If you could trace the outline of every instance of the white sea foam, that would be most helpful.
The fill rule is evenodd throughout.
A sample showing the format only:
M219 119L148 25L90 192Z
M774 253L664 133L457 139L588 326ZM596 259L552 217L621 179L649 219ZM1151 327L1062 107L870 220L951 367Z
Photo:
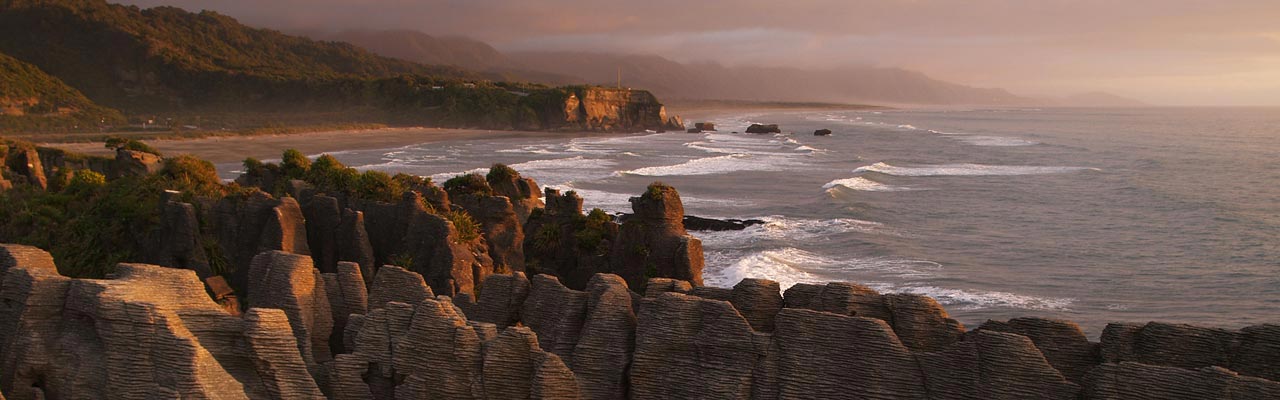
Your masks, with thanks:
M598 208L613 213L622 212L631 213L630 198L638 195L638 193L632 194L611 192L599 190L579 188L572 182L567 182L563 184L554 184L545 186L562 192L575 191L584 201L584 209ZM704 206L727 207L739 208L753 206L750 202L738 199L713 199L697 197L686 194L680 196L686 210Z
M785 169L790 163L785 158L761 156L739 153L720 156L694 159L679 164L663 166L646 167L627 171L619 171L618 174L646 176L679 176L720 174L741 171L773 171Z
M1036 145L1038 142L1018 138L997 136L974 135L970 136L966 135L958 135L953 138L966 143L979 146L1007 147Z
M565 158L534 160L508 165L523 175L537 179L539 183L554 184L571 181L577 179L605 177L609 175L608 170L616 164L614 160L577 156ZM440 182L461 175L473 173L487 174L488 168L475 168L468 171L439 173L431 176L433 181Z
M595 168L595 169L611 167L617 163L609 159L587 158L580 156L565 158L535 160L509 165L512 168L518 171L528 171L550 169L580 169Z
M895 166L882 162L857 168L853 172L876 172L890 175L901 176L990 176L1025 175L1053 174L1075 172L1091 170L1099 171L1095 168L1055 166L1014 166L970 164L946 164L926 166L915 166L909 167Z
M838 260L808 251L791 247L777 249L754 252L736 258L732 252L708 251L708 267L703 280L708 286L731 287L745 278L767 279L777 281L783 290L800 283L821 284L832 280L827 277L846 275L851 272L869 274L880 277L911 282L927 281L941 265L927 261L884 258ZM884 293L906 293L930 296L943 305L960 309L1012 308L1030 310L1046 310L1061 311L1068 310L1075 299L1044 297L997 291L970 290L915 283L896 284L876 279L856 282Z
M842 187L854 190L862 191L883 192L903 191L916 190L909 187L895 186L879 183L863 177L854 177L850 178L834 180L822 186L825 189L833 189L838 187Z
M734 261L723 268L709 271L704 277L704 281L708 286L731 287L743 279L748 278L768 279L778 282L783 290L799 283L815 283L825 280L808 272L805 269L821 268L835 262L835 260L804 250L788 247L780 249L757 252Z
M516 153L539 154L561 154L562 152L552 150L557 147L556 145L530 145L528 146L523 146L519 148L511 149L504 149L496 150L497 153Z
M762 240L777 241L807 241L820 240L853 232L895 235L899 234L880 223L847 218L817 219L791 218L782 216L768 216L758 218L765 223L747 227L746 229L734 231L691 231L691 234L702 240L706 248L728 248L754 244Z
M930 286L902 286L888 289L894 292L918 294L932 297L944 306L953 306L961 309L1012 308L1043 311L1047 310L1062 311L1070 310L1070 306L1076 299L1068 298L1061 298L1041 297L998 291L988 291L968 290Z

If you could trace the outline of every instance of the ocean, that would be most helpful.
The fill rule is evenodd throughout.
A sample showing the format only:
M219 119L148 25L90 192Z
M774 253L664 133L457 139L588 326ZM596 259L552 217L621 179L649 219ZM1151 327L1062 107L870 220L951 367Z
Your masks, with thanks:
M971 330L987 319L1038 316L1075 320L1095 339L1107 323L1161 321L1233 328L1280 321L1280 108L1152 108L1124 109L801 111L725 114L711 119L718 133L645 133L583 138L437 142L383 150L330 153L355 168L431 176L436 182L501 161L550 188L578 191L588 208L629 212L628 197L640 194L648 183L658 180L678 188L688 214L719 218L759 218L768 222L742 231L694 232L706 249L705 284L727 288L746 277L773 279L785 286L847 280L888 292L918 293L934 297ZM752 123L778 123L785 134L738 134ZM835 134L815 138L811 132L824 127Z

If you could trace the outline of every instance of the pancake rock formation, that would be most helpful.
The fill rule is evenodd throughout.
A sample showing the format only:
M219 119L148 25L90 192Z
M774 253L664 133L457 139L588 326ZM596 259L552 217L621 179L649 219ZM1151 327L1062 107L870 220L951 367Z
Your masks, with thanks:
M1228 330L1158 323L1109 326L1100 343L1091 342L1069 321L1028 318L988 322L967 333L929 298L904 298L848 283L795 286L783 295L777 282L747 279L730 289L709 289L671 278L650 278L638 295L620 275L594 274L581 292L567 287L551 275L495 274L486 277L479 298L436 296L421 274L399 267L383 266L367 287L358 263L340 262L336 273L321 273L308 256L274 250L253 257L248 311L234 316L211 299L194 270L139 264L119 264L108 280L78 279L60 276L49 253L22 245L0 245L0 392L8 399L203 397L231 398L440 399L868 399L1268 399L1280 397L1280 383L1272 380L1277 362L1275 324Z

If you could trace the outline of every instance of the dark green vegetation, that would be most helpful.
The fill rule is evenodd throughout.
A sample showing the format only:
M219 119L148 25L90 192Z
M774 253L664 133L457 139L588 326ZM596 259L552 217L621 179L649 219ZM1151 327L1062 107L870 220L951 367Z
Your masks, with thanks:
M384 172L372 170L362 172L346 166L330 155L322 155L313 162L297 150L285 150L280 164L270 164L251 158L244 160L244 175L251 181L267 183L261 186L267 191L277 197L289 194L287 184L289 180L301 180L311 185L319 192L355 200L368 200L388 202L398 201L408 189L428 185L430 179L404 174L389 175Z
M477 74L450 67L431 66L380 56L346 43L316 41L269 30L248 27L227 16L208 11L193 13L169 6L143 9L95 0L0 0L0 55L0 67L17 72L0 79L17 81L20 85L0 84L0 98L25 98L36 86L44 99L32 111L67 109L82 110L75 118L0 118L0 132L63 131L158 131L181 135L184 130L217 134L233 131L277 130L300 125L369 124L418 125L496 129L555 129L564 124L564 100L575 88L556 89L534 84L491 81L502 76Z
M0 238L7 242L26 244L48 249L57 260L60 272L68 276L101 278L119 262L137 261L142 253L142 247L160 217L159 201L164 190L178 190L186 197L219 197L238 192L238 187L223 185L211 163L187 155L164 160L164 167L159 173L138 177L125 177L109 180L101 173L86 169L65 171L51 178L48 191L28 185L17 185L12 189L0 192ZM30 146L30 144L7 141L7 147Z
M296 150L285 150L279 163L264 163L251 158L244 161L246 186L238 182L224 184L212 163L187 155L164 158L158 172L146 175L109 178L113 159L70 153L55 149L39 148L48 180L47 191L26 183L14 170L3 167L6 157L10 162L21 150L37 148L30 143L0 139L0 170L5 178L0 186L0 242L25 244L47 249L53 254L62 274L75 277L103 278L118 262L140 262L162 217L161 202L167 190L177 192L177 199L195 206L197 218L208 218L214 204L223 199L240 200L250 193L249 185L257 185L278 198L292 195L289 180L301 180L319 192L351 201L399 202L410 189L428 193L439 189L426 178L403 174L392 176L380 171L359 171L344 165L330 155L323 155L312 161ZM466 210L438 211L427 202L427 210L449 220L455 228L458 242L471 243L479 239L482 227ZM230 274L227 258L221 253L212 232L201 232L204 250L214 272L223 275ZM151 147L137 141L119 138L106 145L112 148L145 151Z
M119 123L124 120L119 112L98 106L78 91L57 78L49 75L32 65L4 54L0 52L0 127L6 127L17 130L43 130L82 127L89 128L104 123Z

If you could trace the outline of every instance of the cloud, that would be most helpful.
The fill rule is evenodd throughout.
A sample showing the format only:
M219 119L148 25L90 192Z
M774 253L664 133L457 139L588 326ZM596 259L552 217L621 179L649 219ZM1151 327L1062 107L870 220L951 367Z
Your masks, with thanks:
M1280 2L1272 0L1213 1L1209 0L893 0L871 1L827 0L644 1L620 0L575 1L565 0L288 0L258 1L136 0L128 3L144 6L173 5L191 10L212 9L254 25L286 30L410 28L432 34L460 35L484 40L503 50L577 50L656 54L682 61L713 61L723 63L816 68L835 65L862 64L909 67L940 78L970 84L1005 87L1018 92L1060 94L1106 89L1152 101L1280 104L1280 94L1254 90L1217 90L1236 87L1243 77L1274 79L1264 68L1274 67L1273 57L1280 52L1280 35L1274 22L1280 19ZM1259 87L1272 87L1280 82L1265 81Z

